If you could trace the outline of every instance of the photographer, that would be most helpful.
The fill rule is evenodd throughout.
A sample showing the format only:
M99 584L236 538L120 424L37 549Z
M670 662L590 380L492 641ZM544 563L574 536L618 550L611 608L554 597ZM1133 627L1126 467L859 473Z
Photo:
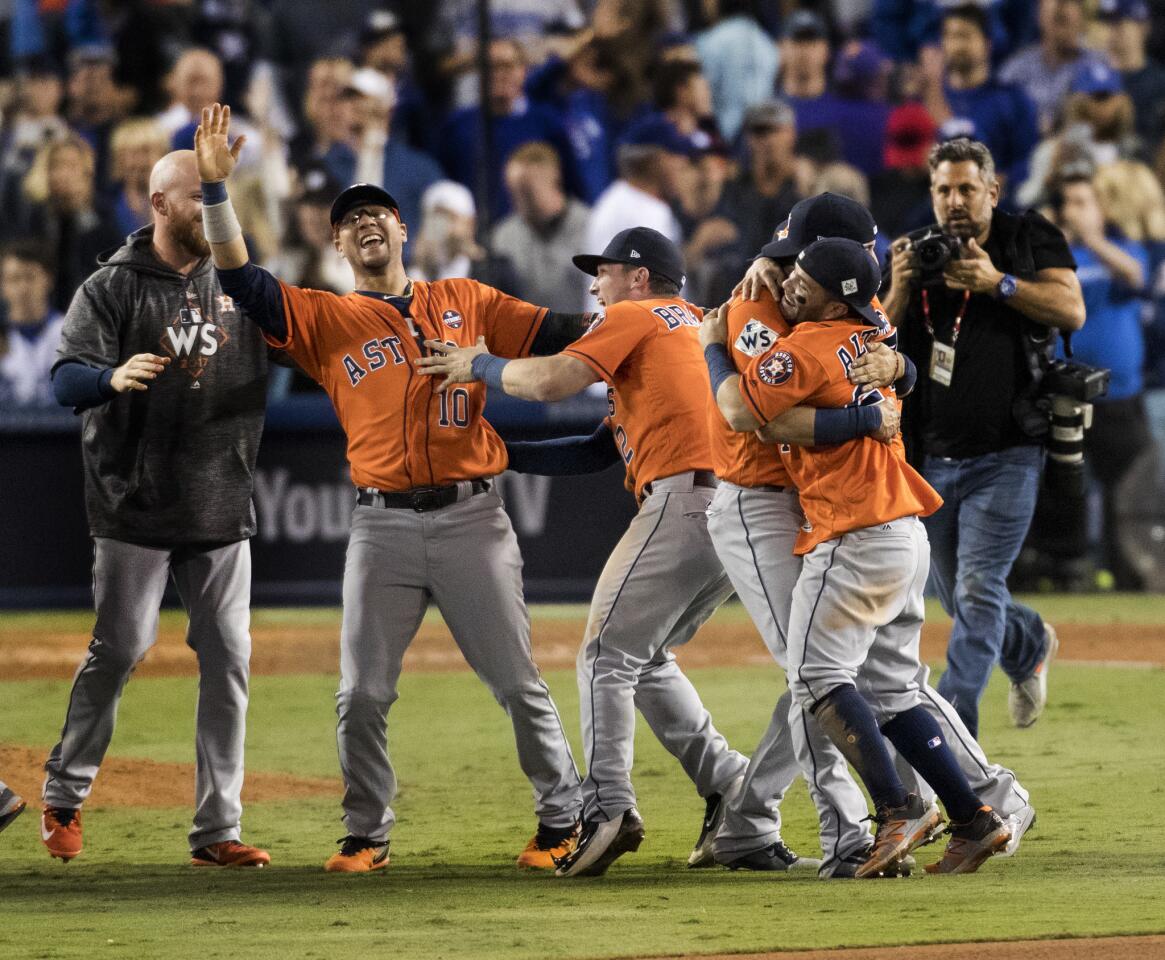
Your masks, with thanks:
M1046 662L1055 654L1055 635L1035 611L1012 601L1005 582L1028 530L1036 502L1044 456L1041 440L1048 422L1032 423L1040 346L1048 344L1052 328L1070 331L1083 326L1085 313L1073 258L1061 230L1033 211L1016 217L996 209L1000 192L992 156L984 144L963 138L936 145L930 153L931 197L937 222L923 239L917 233L894 241L885 310L900 332L900 347L919 368L919 383L907 407L914 458L945 503L926 523L932 550L932 576L944 608L954 620L940 691L956 708L972 732L978 730L978 702L997 660L1012 681L1009 709L1017 726L1029 726L1039 716L1046 700Z

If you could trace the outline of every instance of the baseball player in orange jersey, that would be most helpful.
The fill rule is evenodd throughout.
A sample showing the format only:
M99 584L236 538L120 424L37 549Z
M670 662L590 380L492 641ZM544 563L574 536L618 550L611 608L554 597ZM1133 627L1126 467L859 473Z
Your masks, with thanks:
M242 144L228 145L229 109L216 106L204 111L196 139L206 231L223 286L262 329L269 343L283 347L329 394L348 439L348 457L357 493L344 574L337 740L345 788L343 807L348 834L325 866L331 872L363 872L387 866L396 780L387 752L386 717L395 698L402 659L431 600L437 604L464 656L512 719L520 765L533 786L540 829L519 858L519 865L548 868L573 846L581 809L581 783L555 706L532 658L517 539L489 479L506 468L505 446L482 416L486 389L474 384L437 393L432 381L415 373L412 362L425 352L424 339L472 345L480 336L502 356L522 357L534 350L555 352L582 332L582 316L556 316L468 279L413 284L405 274L400 254L407 234L391 195L367 183L347 188L335 201L331 214L335 247L353 269L357 290L345 296L290 287L251 264L224 185Z
M529 400L560 400L601 379L608 384L609 426L626 471L626 486L640 499L640 509L610 557L597 584L578 661L581 723L588 770L584 785L584 826L576 849L559 861L558 876L599 875L620 855L637 849L645 835L631 781L636 706L666 748L679 760L702 797L728 792L746 769L747 759L731 749L715 728L695 689L677 666L672 650L689 639L733 591L708 537L705 514L716 482L707 437L706 392L708 383L698 344L699 310L677 296L684 281L683 259L675 245L656 230L638 226L615 235L602 254L575 257L575 265L597 277L591 289L607 311L582 338L555 357L505 361L475 349L434 350L447 356L419 360L418 369L446 376L445 389L474 377Z
M897 773L882 736L935 788L951 819L952 838L942 859L927 872L970 873L1009 840L1009 828L969 785L936 722L918 700L918 647L930 553L919 517L937 509L942 500L906 463L900 443L882 444L867 438L825 448L781 448L782 459L798 489L806 519L794 551L805 559L792 598L788 636L788 676L793 695L816 718L862 778L874 801L878 828L869 857L853 872L856 877L877 876L896 869L904 857L942 822L936 806L907 791ZM743 378L734 372L725 353L708 352L710 377L720 410L734 430L757 429L793 405L808 401L837 407L872 399L896 401L893 389L857 391L847 377L854 362L887 327L884 315L870 304L881 280L876 267L860 243L831 237L805 248L784 285L781 312L796 329L764 355L753 360ZM717 317L701 334L706 345L724 342L724 325Z
M728 799L713 849L717 862L754 869L780 869L778 802L798 772L805 774L820 817L824 859L822 877L850 877L864 860L871 839L864 823L867 803L850 776L844 758L814 720L806 716L787 690L779 700L768 729L753 754L741 793ZM710 434L716 472L721 481L709 510L709 533L733 585L778 663L784 667L790 600L802 563L792 551L803 521L797 492L775 446L748 432L733 432L710 397ZM1013 842L1016 846L1034 816L1027 794L1011 770L989 762L954 710L928 683L929 669L922 664L917 680L922 702L942 729L963 771L980 796L1011 821ZM848 237L871 251L877 229L867 209L848 198L826 193L799 202L761 254L791 271L797 253L820 235ZM735 371L744 372L753 358L764 354L792 331L768 289L760 290L757 301L736 298L727 309L726 342ZM850 378L875 387L888 386L907 361L875 339L851 367ZM896 434L896 409L887 403L818 413L852 413L855 432L867 429L858 416L879 418L879 411L891 412ZM929 801L934 791L897 755L898 772L909 789ZM788 441L788 418L806 408L796 407L765 426L766 436ZM841 442L854 436L827 435L819 420L807 444Z

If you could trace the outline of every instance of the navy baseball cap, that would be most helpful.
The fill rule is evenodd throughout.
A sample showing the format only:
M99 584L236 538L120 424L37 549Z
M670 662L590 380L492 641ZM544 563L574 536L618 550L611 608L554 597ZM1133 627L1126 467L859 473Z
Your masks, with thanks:
M619 140L620 145L659 147L668 152L691 158L696 156L700 152L695 142L691 138L684 136L663 114L651 114L641 120L631 124Z
M1103 61L1095 60L1081 64L1077 69L1071 83L1071 92L1090 95L1099 94L1115 94L1123 91L1123 84L1120 74L1113 68Z
M1145 23L1151 18L1148 3L1143 0L1101 0L1098 11L1101 20L1114 21L1127 19Z
M593 276L597 275L599 265L605 263L617 263L644 267L682 287L686 281L685 266L682 253L674 243L660 232L648 227L633 227L617 233L607 245L602 254L580 254L571 258L574 265L584 272Z
M861 203L840 195L826 192L797 202L788 217L775 233L771 242L762 247L760 256L776 259L794 257L810 244L818 240L833 237L847 238L861 244L873 242L877 233L877 227L871 214Z
M794 40L819 40L828 38L828 30L825 20L818 14L811 10L805 9L798 9L787 18L782 26L781 37Z
M873 325L882 326L885 321L870 304L880 288L881 278L878 268L864 247L854 240L838 237L832 237L813 242L800 253L796 263L803 272L823 287L830 296L845 303Z
M332 227L336 226L347 212L356 206L367 205L384 206L394 211L399 219L399 204L387 191L380 187L369 183L357 183L346 188L337 196L331 207L330 220Z

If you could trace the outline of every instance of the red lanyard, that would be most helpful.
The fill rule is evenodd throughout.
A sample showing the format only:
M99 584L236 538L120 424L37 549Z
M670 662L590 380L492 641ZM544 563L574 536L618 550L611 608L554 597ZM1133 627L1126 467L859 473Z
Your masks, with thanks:
M970 290L965 290L962 303L954 321L951 344L953 348L959 337L962 322L966 314L970 294ZM925 327L933 339L937 339L931 319L928 291L924 288L922 292L922 303Z

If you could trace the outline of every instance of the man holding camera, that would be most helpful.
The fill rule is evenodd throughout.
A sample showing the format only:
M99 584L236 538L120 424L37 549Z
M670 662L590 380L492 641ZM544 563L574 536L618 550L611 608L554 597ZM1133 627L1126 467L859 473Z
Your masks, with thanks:
M1046 668L1057 648L1055 635L1034 610L1012 601L1005 582L1030 526L1040 483L1048 419L1036 404L1044 361L1054 330L1073 331L1084 326L1085 309L1073 258L1061 230L1033 211L1017 216L997 210L999 188L992 156L984 144L963 138L936 145L930 153L931 194L937 225L894 241L885 311L899 329L900 347L919 366L919 384L909 404L909 434L925 477L943 498L944 506L925 521L932 549L932 573L943 607L954 620L940 693L954 705L973 735L978 732L978 702L997 660L1012 681L1009 710L1017 727L1034 724L1046 703Z

